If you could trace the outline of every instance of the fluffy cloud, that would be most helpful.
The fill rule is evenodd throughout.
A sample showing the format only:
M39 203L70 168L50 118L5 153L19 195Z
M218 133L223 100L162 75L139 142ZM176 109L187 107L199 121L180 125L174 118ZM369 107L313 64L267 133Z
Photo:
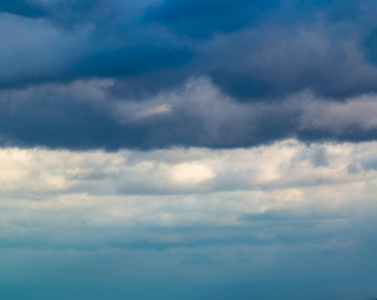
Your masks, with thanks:
M195 295L219 295L220 284L231 283L221 294L227 300L230 292L243 299L252 296L265 295L266 299L273 299L274 295L262 287L266 285L293 299L312 295L329 299L334 295L350 299L361 292L367 294L373 291L371 282L377 277L372 267L375 256L372 250L376 233L374 229L376 175L375 162L377 158L375 143L345 144L318 144L306 145L295 140L287 140L267 146L227 150L214 150L198 148L107 153L102 151L74 152L63 150L4 148L0 151L0 161L3 172L0 178L1 258L2 269L0 276L7 287L0 292L11 299L18 299L12 286L22 287L20 295L29 300L30 284L44 288L34 291L34 295L54 295L66 298L65 288L74 297L97 295L95 285L105 292L117 291L114 300L127 295L140 300L148 294L144 289L150 285L165 287L171 292L156 290L156 297L186 297L192 300L193 294L184 296L183 290L192 289ZM356 283L345 290L339 284L339 279ZM304 287L298 294L296 284L299 279ZM90 289L75 288L77 281ZM136 289L135 285L144 287L143 291Z
M373 195L363 195L366 185L373 185L376 176L375 168L371 167L376 160L375 143L355 144L315 144L307 146L291 139L268 146L245 149L223 150L212 150L197 148L185 149L157 150L149 152L125 151L115 153L55 151L38 149L26 150L15 148L3 149L0 154L1 163L4 171L0 182L3 204L16 209L22 209L23 205L34 207L34 212L52 209L56 210L67 209L73 212L89 208L109 218L109 223L126 222L133 222L141 218L148 222L179 225L188 216L187 220L209 223L211 212L217 217L216 211L229 215L226 217L213 219L214 224L240 225L244 214L257 214L299 208L298 214L319 213L311 210L315 204L323 212L327 209L344 210L340 207L351 205L357 199L371 200ZM148 211L155 215L137 215ZM15 198L14 202L8 202L8 198ZM147 200L157 197L155 201Z

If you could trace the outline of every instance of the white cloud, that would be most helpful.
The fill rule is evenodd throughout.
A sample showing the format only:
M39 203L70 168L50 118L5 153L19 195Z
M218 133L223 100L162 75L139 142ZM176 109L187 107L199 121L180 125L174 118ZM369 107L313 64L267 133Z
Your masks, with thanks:
M195 185L212 179L216 177L215 172L207 166L203 164L196 162L186 162L174 166L170 169L171 177L172 181L180 185Z
M29 150L14 148L0 149L0 259L2 267L0 278L18 281L20 272L27 282L36 277L29 270L35 263L44 275L49 269L58 270L63 266L76 266L77 262L86 262L90 267L83 266L83 280L97 280L91 270L108 270L111 278L126 276L133 283L145 283L150 278L159 278L159 273L171 270L167 278L183 282L202 282L201 277L207 282L232 278L238 274L258 280L262 277L269 279L272 274L291 272L310 277L314 273L338 278L339 272L333 271L339 266L333 258L342 252L342 268L348 273L358 262L358 257L375 258L375 252L365 253L375 242L376 231L374 226L377 172L373 162L377 160L376 142L353 144L318 144L306 145L294 140L287 140L275 144L248 149L214 150L200 148L156 150L152 151L88 152L56 151L37 148ZM45 263L46 257L55 257L49 264ZM73 271L71 277L80 281ZM370 272L365 268L365 276L370 276ZM350 172L350 164L357 166Z
M156 115L161 115L170 113L172 109L172 105L164 104L163 104L138 112L135 116L135 118L144 118Z
M305 213L312 214L311 210L340 212L364 199L373 199L375 194L372 187L377 177L377 170L368 166L377 159L376 143L314 144L308 146L294 140L286 140L272 145L246 149L216 150L197 148L183 149L179 148L146 152L138 151L121 151L113 154L100 151L85 152L55 151L36 148L31 150L8 148L0 149L0 206L9 210L1 215L11 223L22 219L27 213L34 222L51 222L49 215L58 213L53 222L64 222L69 219L95 226L115 226L148 224L173 226L201 224L232 225L240 224L242 215L264 213L271 211L288 211L299 214Z

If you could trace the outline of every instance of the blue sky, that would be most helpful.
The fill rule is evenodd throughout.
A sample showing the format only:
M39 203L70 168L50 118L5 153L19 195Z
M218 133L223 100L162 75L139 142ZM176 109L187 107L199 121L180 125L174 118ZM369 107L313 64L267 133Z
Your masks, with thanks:
M377 177L377 29L375 1L247 0L140 0L2 0L0 6L0 92L0 297L6 299L220 299L375 299L377 291L376 251Z

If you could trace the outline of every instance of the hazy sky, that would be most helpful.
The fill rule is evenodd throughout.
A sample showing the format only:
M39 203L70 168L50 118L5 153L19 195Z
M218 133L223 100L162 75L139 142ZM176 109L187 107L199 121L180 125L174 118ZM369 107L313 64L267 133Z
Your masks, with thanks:
M88 299L171 300L267 300L280 299L293 300L376 299L377 290L377 2L369 0L75 0L0 0L0 200L0 298L8 300L84 300Z

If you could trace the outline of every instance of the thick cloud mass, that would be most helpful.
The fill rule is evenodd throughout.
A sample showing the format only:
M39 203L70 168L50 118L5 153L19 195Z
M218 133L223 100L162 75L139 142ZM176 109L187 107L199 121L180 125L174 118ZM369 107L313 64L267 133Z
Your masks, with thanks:
M0 183L0 299L11 300L47 299L62 300L110 299L151 300L227 300L376 299L377 204L377 2L372 0L0 0Z
M1 109L0 113L1 141L2 145L35 146L42 145L52 148L84 149L99 148L114 150L125 148L148 149L178 145L187 146L204 146L212 148L226 148L252 146L286 138L297 137L305 141L326 140L336 140L359 141L374 139L377 135L376 107L374 94L349 99L345 102L329 102L305 91L282 102L256 103L239 103L232 98L225 96L206 78L190 80L182 87L142 101L132 99L119 99L119 95L111 95L109 91L114 87L114 79L82 81L76 81L70 84L44 84L23 89L10 89L0 92Z
M141 151L124 150L114 153L100 151L76 152L61 150L0 148L0 263L1 297L9 300L50 299L173 299L271 300L281 297L285 299L372 299L376 291L376 197L377 161L376 142L306 145L296 140L287 140L267 146L226 150L198 148L175 148L167 150Z
M33 18L42 17L45 15L40 5L38 5L37 1L17 0L2 0L0 4L0 11L2 12L6 12L23 16Z
M202 39L207 38L216 33L224 33L234 31L251 24L257 17L261 18L265 17L266 10L275 8L280 3L277 1L243 0L234 2L226 0L213 1L183 0L178 1L174 0L167 0L157 7L149 9L145 16L145 20L151 22L155 22L159 24L165 25L177 32L182 33L191 37Z
M375 139L377 133L375 123L368 111L375 111L374 97L377 87L375 79L377 75L375 39L377 6L374 1L261 1L253 0L231 1L196 1L176 0L154 1L52 1L30 0L26 1L3 1L0 5L0 31L7 42L0 45L0 93L1 109L0 133L2 145L35 146L76 149L102 148L106 149L135 148L144 149L175 146L236 147L250 146L296 136L303 141L328 140L362 141Z

